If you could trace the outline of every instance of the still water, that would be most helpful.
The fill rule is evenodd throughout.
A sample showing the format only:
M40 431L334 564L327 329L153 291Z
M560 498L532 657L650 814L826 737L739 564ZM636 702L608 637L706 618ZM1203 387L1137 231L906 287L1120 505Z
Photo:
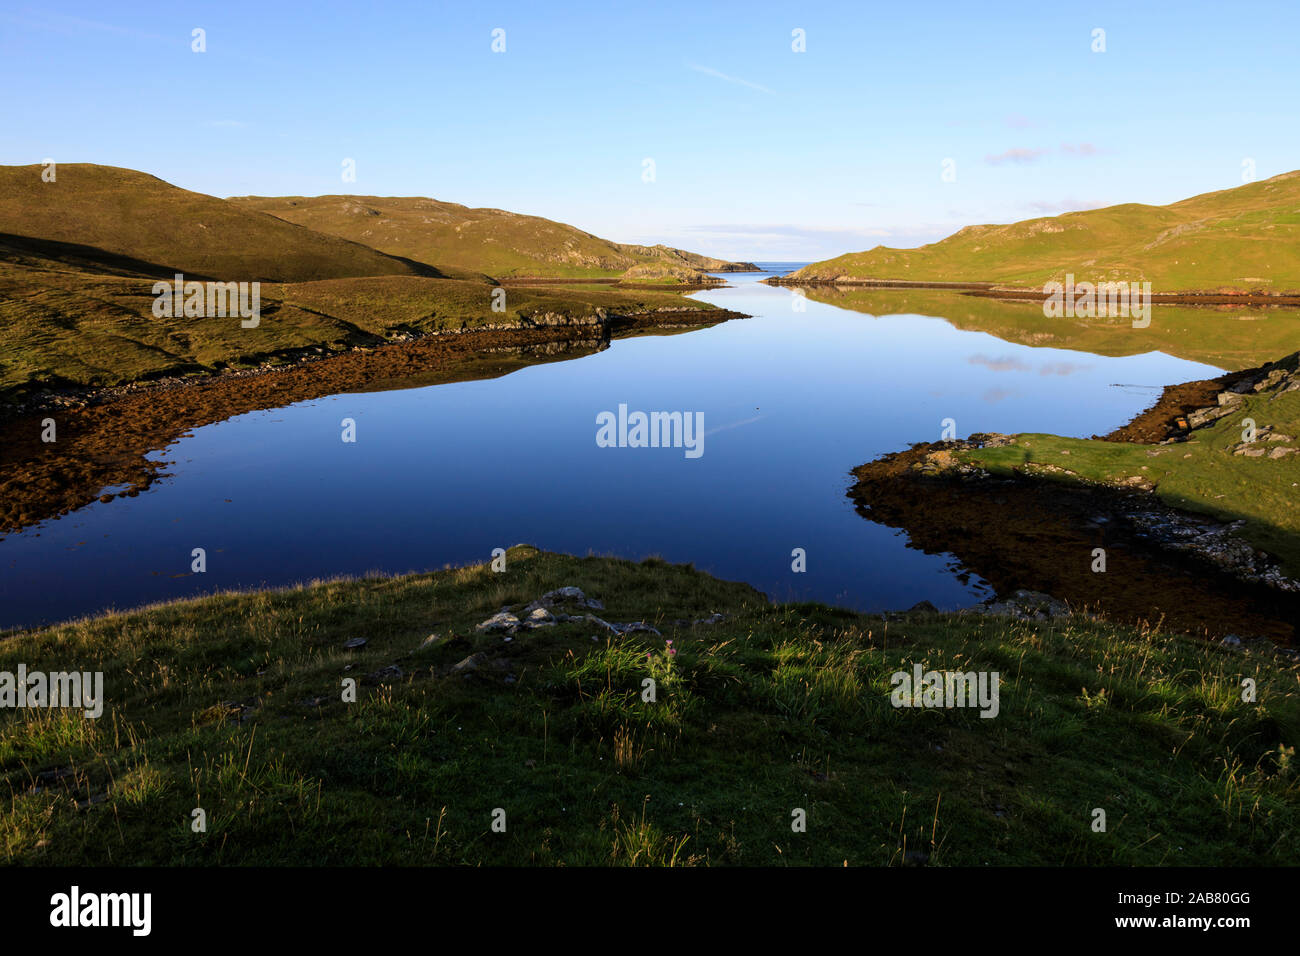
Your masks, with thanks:
M1121 357L1016 345L924 315L873 316L807 300L757 280L798 267L799 263L765 263L763 274L727 275L730 287L698 293L699 298L754 317L685 333L621 339L597 354L525 368L498 379L338 396L243 415L200 429L160 451L172 473L139 496L97 504L0 540L0 628L30 625L227 588L283 585L322 577L419 570L488 560L492 549L525 542L556 551L687 562L725 579L745 580L777 600L812 599L867 610L905 608L925 598L945 610L987 597L987 587L944 558L911 550L903 533L864 521L846 497L851 469L884 453L940 437L943 419L952 418L959 436L982 431L1040 431L1079 436L1106 433L1152 403L1163 384L1213 376L1221 370L1158 353ZM631 411L703 413L702 455L688 458L683 448L598 447L597 415ZM207 573L189 574L195 547L207 550ZM343 418L356 420L356 442L341 441ZM794 548L806 550L807 571L791 571Z

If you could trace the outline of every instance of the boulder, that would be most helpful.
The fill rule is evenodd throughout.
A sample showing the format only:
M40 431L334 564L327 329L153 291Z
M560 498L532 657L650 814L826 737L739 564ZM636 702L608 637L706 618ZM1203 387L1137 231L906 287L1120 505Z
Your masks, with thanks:
M470 655L451 667L451 673L458 674L469 673L478 670L486 659L486 655L480 652Z
M477 625L476 629L481 633L512 632L519 627L520 622L518 618L507 611L499 613Z

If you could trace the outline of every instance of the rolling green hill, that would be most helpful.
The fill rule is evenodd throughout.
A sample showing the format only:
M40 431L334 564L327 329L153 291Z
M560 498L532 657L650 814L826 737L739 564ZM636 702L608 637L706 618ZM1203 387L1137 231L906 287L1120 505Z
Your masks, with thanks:
M238 207L270 214L317 231L361 243L390 254L430 263L480 271L498 277L525 276L570 277L617 276L634 266L649 263L663 263L706 271L746 271L754 267L748 263L731 263L667 247L622 245L597 237L567 224L493 208L473 208L432 199L332 195L315 197L232 197L230 201Z
M380 275L440 275L437 269L397 258L345 239L320 233L215 197L181 189L142 172L100 164L59 164L55 182L42 181L42 166L0 166L0 256L8 261L43 267L166 277L179 271L191 277L238 281L300 281Z
M970 225L942 241L912 249L880 247L815 263L792 274L789 279L819 281L882 279L933 282L990 282L1005 286L1038 287L1071 273L1080 281L1151 281L1153 292L1227 291L1300 292L1300 170L1266 180L1191 198L1165 206L1126 204L1003 225Z

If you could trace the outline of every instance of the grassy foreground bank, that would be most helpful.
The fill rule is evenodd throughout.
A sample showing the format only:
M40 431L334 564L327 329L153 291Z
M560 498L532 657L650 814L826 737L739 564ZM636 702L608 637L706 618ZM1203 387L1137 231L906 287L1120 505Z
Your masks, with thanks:
M1268 864L1294 861L1300 848L1300 790L1293 753L1300 730L1299 668L1288 658L1078 618L1044 622L917 613L889 621L813 604L771 605L748 586L719 581L687 566L564 556L516 546L499 574L486 565L414 576L333 582L279 592L230 594L9 635L0 642L0 670L103 670L107 704L98 721L67 711L0 711L0 767L10 804L0 821L0 843L10 864L826 864ZM991 720L974 709L899 709L890 704L890 674L919 663L927 669L1000 672L1000 710ZM475 630L505 604L516 609L563 585L605 602L594 614L611 623L644 621L661 631L616 634L589 618L504 636ZM207 832L192 832L192 810L206 810ZM658 680L656 703L641 699L647 676ZM356 702L342 701L342 682L357 678ZM807 813L807 832L792 832L794 810ZM1254 702L1241 700L1246 678L1257 684ZM1106 811L1106 832L1094 832L1095 809ZM491 828L495 809L505 810L506 831Z

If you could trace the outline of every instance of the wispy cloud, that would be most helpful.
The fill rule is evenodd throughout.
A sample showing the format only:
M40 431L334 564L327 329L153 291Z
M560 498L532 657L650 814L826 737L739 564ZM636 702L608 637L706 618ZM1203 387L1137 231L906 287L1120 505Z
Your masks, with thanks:
M1005 122L1008 127L1016 129L1022 129L1031 128L1037 125L1034 121L1022 114L1011 114L1005 118Z
M1067 376L1091 368L1091 365L1083 365L1066 361L1055 363L1046 363L1040 369L1040 374L1044 376L1052 375Z
M1011 162L1022 164L1033 162L1045 155L1050 151L1043 149L1011 148L1000 154L985 156L985 162L991 165L1000 165L1004 163Z
M980 354L968 358L969 364L980 365L994 371L1028 371L1031 367L1022 361L1012 356L1007 356L995 358Z
M1044 148L1011 148L999 154L985 156L985 162L991 165L999 165L1009 162L1020 164L1033 162L1052 153L1052 149ZM1100 148L1090 142L1082 143L1063 143L1060 147L1060 152L1071 156L1088 157L1097 155L1101 152Z
M893 234L889 229L876 228L810 227L781 224L742 224L721 224L690 226L684 227L689 231L696 233L706 233L722 236L825 238L854 238L858 239L885 238Z
M717 78L729 83L746 87L770 95L775 95L774 91L762 85L737 77L732 76L711 68L695 64L689 64L689 68L697 72Z
M179 46L189 46L190 36L188 29L173 36L165 36L94 20L67 15L41 11L34 13L39 19L32 19L7 15L3 16L3 20L29 27L75 35L88 32L105 33L172 44ZM24 14L35 12L30 10L23 10Z

